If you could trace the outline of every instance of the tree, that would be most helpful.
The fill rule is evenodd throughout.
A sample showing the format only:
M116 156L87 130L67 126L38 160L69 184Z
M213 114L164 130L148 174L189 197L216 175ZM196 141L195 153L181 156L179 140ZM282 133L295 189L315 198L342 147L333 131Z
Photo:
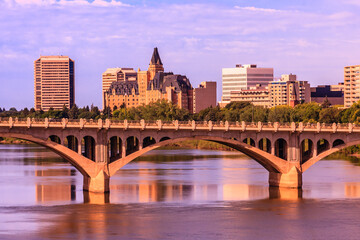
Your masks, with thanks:
M69 118L69 110L65 104L64 104L62 109L59 115L60 115L60 118Z
M68 117L71 119L77 119L79 115L79 110L76 104L74 104L71 108L68 114Z
M340 121L340 117L339 114L341 111L340 109L329 107L331 108L324 108L320 111L319 116L319 122L328 123L337 123Z
M284 105L280 106L274 107L269 110L268 121L271 122L279 122L283 123L285 122L289 122L293 121L293 108L287 105Z
M310 121L315 122L319 121L319 114L322 108L321 107L319 104L312 102L311 103L307 103L301 104L295 106L294 109L292 117L293 121L298 122L308 122Z
M330 101L328 100L327 96L326 96L322 104L321 105L322 108L329 108L331 105Z

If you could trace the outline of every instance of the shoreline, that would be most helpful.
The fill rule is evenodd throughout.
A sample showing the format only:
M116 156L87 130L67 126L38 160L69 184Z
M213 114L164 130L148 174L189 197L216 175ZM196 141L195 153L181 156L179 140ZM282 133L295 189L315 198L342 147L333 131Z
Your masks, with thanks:
M202 140L190 140L186 141L172 144L157 149L162 150L168 150L187 149L210 150L229 151L236 151L236 150L218 143L210 142ZM0 142L0 144L5 144L3 145L10 144L34 144L30 142L25 140L24 140L12 138L3 138Z

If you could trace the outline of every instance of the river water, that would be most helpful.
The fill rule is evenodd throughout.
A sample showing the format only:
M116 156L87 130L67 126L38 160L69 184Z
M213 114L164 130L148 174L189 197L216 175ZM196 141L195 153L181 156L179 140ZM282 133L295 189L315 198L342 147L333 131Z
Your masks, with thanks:
M85 193L82 190L82 175L52 152L35 145L0 145L0 239L360 239L360 168L357 162L346 159L322 160L310 168L303 176L303 191L269 188L267 184L269 174L256 162L243 155L233 152L194 150L159 150L153 151L126 166L110 179L110 195Z

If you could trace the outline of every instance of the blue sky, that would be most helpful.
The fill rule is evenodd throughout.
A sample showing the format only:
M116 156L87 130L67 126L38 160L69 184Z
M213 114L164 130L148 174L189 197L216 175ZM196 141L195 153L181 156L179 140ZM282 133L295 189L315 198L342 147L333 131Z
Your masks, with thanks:
M299 79L309 81L312 86L320 84L333 84L343 81L343 66L360 64L360 14L360 0L336 0L294 0L290 1L278 0L235 0L231 1L199 0L168 1L164 0L151 1L141 0L106 1L100 0L91 1L81 0L70 1L62 0L0 0L0 80L2 84L0 90L0 107L10 108L14 106L19 109L26 107L33 107L33 61L41 55L67 55L75 60L76 80L76 103L80 106L95 104L101 107L101 74L109 67L129 67L147 69L154 46L158 48L166 71L187 75L195 88L201 81L218 81L218 100L221 96L221 67L232 67L236 64L254 63L261 67L274 67L276 77L286 73L296 73Z

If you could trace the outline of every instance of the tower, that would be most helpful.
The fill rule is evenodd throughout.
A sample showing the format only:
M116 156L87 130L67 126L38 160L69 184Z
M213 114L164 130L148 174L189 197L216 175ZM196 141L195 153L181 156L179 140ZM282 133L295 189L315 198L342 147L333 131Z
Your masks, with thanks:
M153 53L149 66L148 70L150 74L150 79L148 80L152 80L157 72L163 72L164 70L162 62L158 52L158 48L156 47L155 46Z
M34 62L34 80L35 110L47 110L51 108L61 110L65 104L66 108L70 108L74 105L75 99L74 69L74 61L67 56L42 56Z

